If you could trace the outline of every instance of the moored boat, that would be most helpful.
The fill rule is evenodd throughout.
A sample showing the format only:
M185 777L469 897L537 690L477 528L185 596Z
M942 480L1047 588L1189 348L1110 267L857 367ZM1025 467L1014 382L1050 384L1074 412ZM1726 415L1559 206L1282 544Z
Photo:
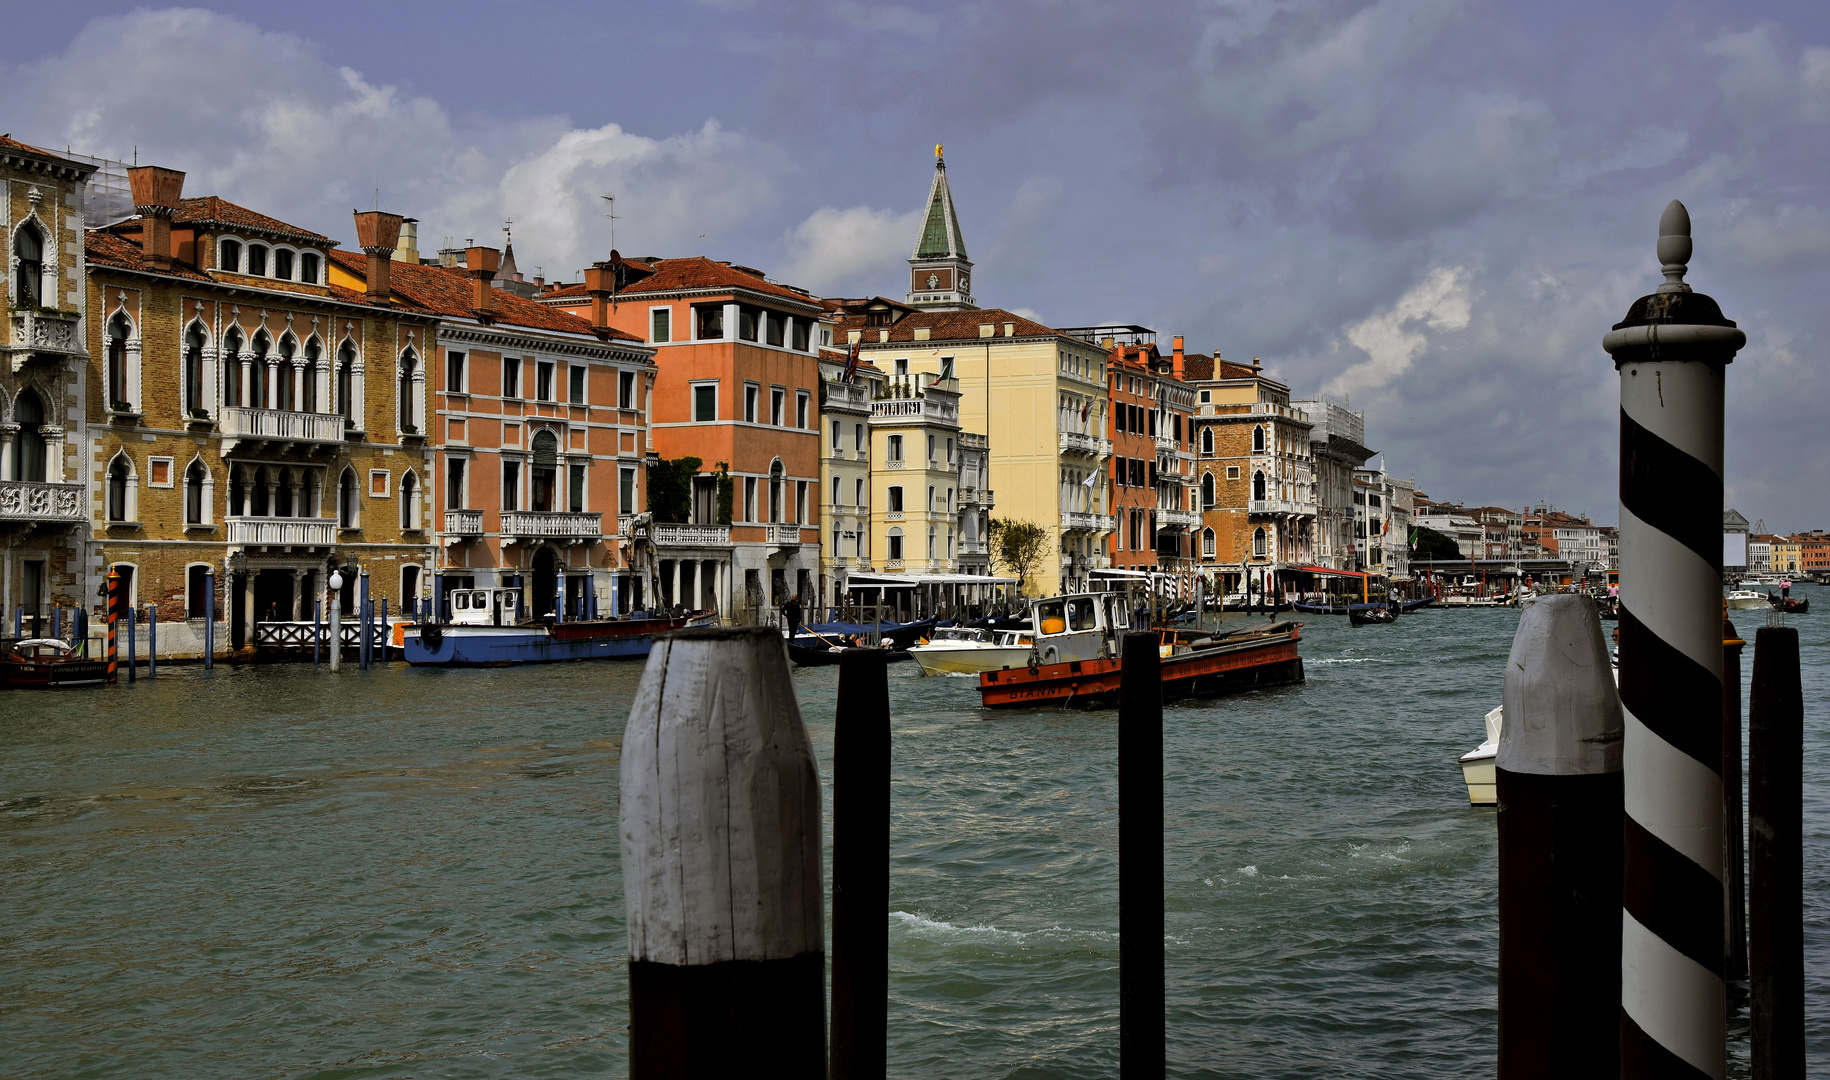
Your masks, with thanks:
M889 645L879 646L837 644L818 639L797 638L786 642L789 658L797 667L830 666L839 664L846 652L856 649L871 649L883 653L887 662L908 661L911 657L909 651L895 648Z
M55 638L30 638L15 642L0 655L0 686L18 688L47 689L104 684L107 680L107 660L84 657L80 646Z
M1485 717L1486 739L1480 746L1459 758L1471 805L1497 805L1497 781L1496 766L1497 750L1503 724L1503 705L1494 707Z
M1121 684L1123 636L1129 628L1122 593L1069 594L1032 602L1032 633L1037 658L1030 666L980 673L981 704L994 708L1046 705L1101 707L1116 704ZM1303 682L1304 674L1298 650L1300 623L1282 621L1224 634L1168 630L1157 631L1162 660L1160 676L1165 700L1214 695Z
M1776 593L1768 595L1768 601L1774 609L1783 612L1797 614L1807 613L1809 609L1809 600L1805 597L1788 597Z
M450 594L452 619L447 623L402 624L398 639L405 661L414 666L463 666L484 667L594 659L644 658L651 652L654 636L710 620L712 612L697 611L678 616L667 615L558 622L518 620L518 588L455 590Z

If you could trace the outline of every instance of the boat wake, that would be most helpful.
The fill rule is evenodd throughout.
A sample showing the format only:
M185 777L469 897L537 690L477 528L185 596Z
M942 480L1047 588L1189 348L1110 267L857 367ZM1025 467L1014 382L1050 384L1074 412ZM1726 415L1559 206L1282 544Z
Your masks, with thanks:
M892 926L917 939L944 943L999 944L1022 947L1034 944L1106 944L1117 941L1117 934L1103 931L1079 930L1058 925L1030 931L1007 930L988 925L959 925L903 911L891 912Z

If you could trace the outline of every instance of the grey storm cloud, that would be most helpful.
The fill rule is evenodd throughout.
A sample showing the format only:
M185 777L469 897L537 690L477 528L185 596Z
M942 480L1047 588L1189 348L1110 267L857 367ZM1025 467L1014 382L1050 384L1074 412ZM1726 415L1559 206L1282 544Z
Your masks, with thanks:
M0 106L15 137L186 167L194 183L336 236L374 196L422 219L422 236L491 236L512 215L520 262L567 276L609 245L598 194L617 193L618 246L637 254L703 253L743 262L830 294L898 293L936 142L944 143L981 300L1068 325L1135 321L1236 358L1258 356L1299 395L1326 390L1368 411L1368 441L1432 496L1519 505L1542 498L1609 522L1615 518L1617 391L1600 335L1659 280L1652 245L1664 202L1684 198L1696 224L1692 280L1747 329L1750 343L1729 371L1729 503L1775 528L1800 529L1830 521L1830 452L1824 445L1823 270L1830 248L1830 49L1823 19L1775 0L1751 8L1628 1L1615 7L1438 0L1253 0L1119 5L1073 0L895 4L723 2L518 21L514 40L478 12L475 37L501 87L482 99L459 73L485 66L431 49L344 56L336 15L282 29L268 10L143 10L100 18L28 56L10 53ZM363 8L382 38L428 16L462 23L466 8ZM603 37L617 43L614 66L536 61ZM210 40L207 62L160 64Z

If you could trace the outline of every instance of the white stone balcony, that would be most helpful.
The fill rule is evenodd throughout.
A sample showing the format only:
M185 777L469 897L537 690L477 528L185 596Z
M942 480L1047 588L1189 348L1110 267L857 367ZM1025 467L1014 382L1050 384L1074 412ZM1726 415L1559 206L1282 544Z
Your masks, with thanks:
M1159 527L1170 528L1192 529L1199 526L1201 522L1201 516L1197 511L1173 509L1158 509L1157 514Z
M992 489L968 488L960 488L958 492L958 502L961 507L991 507L995 505L994 493Z
M9 525L51 525L80 524L88 519L84 485L77 483L56 483L9 480L0 482L0 522Z
M959 541L959 554L963 557L975 556L984 557L989 555L989 547L988 542L982 539L967 539Z
M1065 531L1111 531L1114 527L1114 518L1110 515L1064 511L1061 514L1061 528Z
M444 532L448 535L467 538L480 536L483 532L482 509L449 509L444 512Z
M49 353L70 356L87 356L81 332L81 316L75 313L51 312L36 310L16 310L11 313L11 340L6 350L12 353L12 367L16 374L34 353Z
M770 545L779 546L799 546L802 542L802 527L797 524L772 524L767 527L767 541Z
M560 539L574 542L601 540L601 513L542 511L506 511L500 514L502 536L520 539Z
M1158 452L1172 454L1181 449L1181 444L1170 436L1159 434L1155 438L1155 445Z
M249 546L328 547L335 544L338 525L334 519L243 516L231 516L226 519L228 543Z
M958 426L958 408L956 403L944 402L936 398L922 397L918 398L888 399L870 402L871 422L924 421L950 426Z
M669 523L656 523L651 526L653 544L662 547L690 547L727 546L731 543L729 525L704 525Z
M1250 514L1279 515L1314 515L1316 511L1316 504L1292 500L1274 499L1255 500L1250 501L1248 509Z
M1112 452L1112 440L1076 432L1064 431L1059 433L1059 453L1093 457L1104 457Z
M219 428L222 435L229 439L324 444L342 443L345 439L346 427L345 417L339 414L304 412L235 406L226 406L220 409Z

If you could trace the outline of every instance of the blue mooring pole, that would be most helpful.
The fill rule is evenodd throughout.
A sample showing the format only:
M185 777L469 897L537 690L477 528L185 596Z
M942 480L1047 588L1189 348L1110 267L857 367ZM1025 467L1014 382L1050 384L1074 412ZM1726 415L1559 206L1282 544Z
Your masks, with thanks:
M213 567L207 567L205 576L204 618L204 666L206 671L213 671L214 653L215 594L216 579Z
M380 646L380 656L383 663L387 662L387 648L391 634L388 619L388 599L384 596L380 602L379 626Z
M124 604L126 625L128 681L132 683L137 681L136 612L132 604Z
M313 599L313 659L314 669L318 667L320 663L322 636L322 604L320 600Z
M358 649L359 669L368 670L370 660L372 627L372 607L369 595L370 580L369 573L366 567L360 571L359 582L359 601L357 614L360 624L358 632Z
M149 680L157 677L157 648L158 610L156 605L149 605L148 612L148 638Z

